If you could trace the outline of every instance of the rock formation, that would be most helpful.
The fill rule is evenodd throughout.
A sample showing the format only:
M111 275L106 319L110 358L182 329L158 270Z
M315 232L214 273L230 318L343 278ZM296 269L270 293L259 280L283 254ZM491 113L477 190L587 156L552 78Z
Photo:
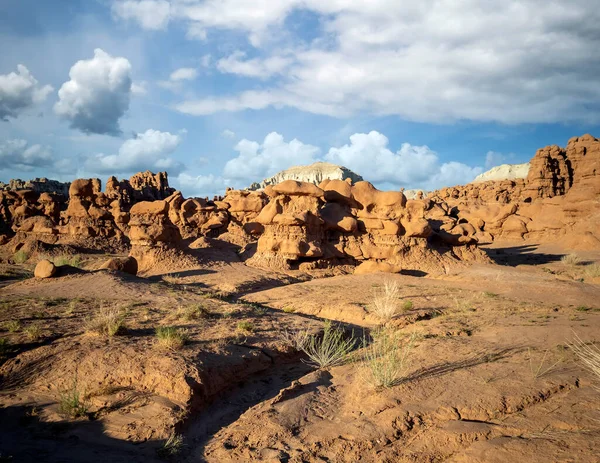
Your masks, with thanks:
M65 183L54 180L50 180L46 178L34 178L36 179L24 181L20 179L11 179L8 184L0 182L0 191L5 191L30 190L39 193L53 193L68 196L68 192L70 184L69 182L65 182Z
M494 167L487 171L477 176L473 181L473 183L477 183L489 181L511 180L527 178L530 167L530 163L524 163L522 164L504 164Z
M295 166L280 172L271 177L266 179L259 183L254 183L247 189L252 190L261 190L270 185L276 185L287 180L291 180L311 183L317 185L326 180L344 180L349 179L353 182L363 181L363 178L345 167L325 162L316 162L307 166Z

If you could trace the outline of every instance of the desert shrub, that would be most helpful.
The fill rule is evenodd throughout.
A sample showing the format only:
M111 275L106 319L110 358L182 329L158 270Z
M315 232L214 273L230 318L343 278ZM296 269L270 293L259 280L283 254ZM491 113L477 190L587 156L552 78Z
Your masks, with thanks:
M75 378L71 387L60 395L59 406L59 412L64 415L71 418L78 418L86 415L88 411L87 405L83 397L85 395L79 392L77 378Z
M402 310L404 311L408 311L412 309L414 305L413 306L413 302L409 300L405 300L402 305Z
M173 433L157 451L158 456L161 458L167 458L174 457L180 454L183 449L184 445L183 437L179 434Z
M579 265L581 262L580 258L575 254L573 253L569 253L571 254L565 255L561 258L561 262L566 265L573 265L571 266Z
M182 348L188 340L187 331L175 327L167 326L162 327L158 327L156 330L156 339L157 345L161 348L174 350Z
M298 335L296 338L298 342L297 348L305 353L308 357L310 363L321 368L326 368L336 366L345 362L347 355L356 347L356 340L352 337L346 338L343 330L338 327L333 327L331 323L326 321L322 335Z
M290 306L287 306L282 309L284 313L294 313L295 311L295 309L294 308Z
M575 339L571 342L568 345L587 369L599 379L600 379L600 349L592 344L583 342L576 334Z
M34 341L39 340L42 336L42 328L37 324L31 324L33 325L29 325L23 329L24 334L25 333L29 340Z
M17 332L21 330L22 326L19 320L11 320L5 323L5 327L9 332L13 333Z
M75 267L79 267L81 264L81 256L79 255L70 256L68 255L61 255L52 259L53 263L57 266L69 265Z
M493 292L487 291L486 291L482 294L486 297L491 298L498 298L499 296L498 294Z
M237 329L241 331L247 332L251 332L254 330L254 326L251 322L247 321L240 321L237 325Z
M382 287L377 287L373 289L373 298L369 308L370 311L384 322L391 320L399 311L400 307L400 287L396 281L385 281Z
M595 278L600 277L600 264L598 263L594 263L587 266L586 267L584 273L587 278Z
M102 306L94 317L85 321L85 328L86 332L93 333L99 335L104 335L111 337L122 333L125 329L125 312L121 309L117 307Z
M209 318L211 314L209 310L199 304L187 306L180 309L180 317L187 321L191 321L201 319Z
M413 335L407 338L397 332L385 329L380 329L372 333L373 339L371 343L364 342L363 354L364 370L363 377L366 382L376 388L388 388L394 386L405 376L409 363L409 357L413 347L416 336Z
M13 256L13 261L18 264L22 264L26 262L29 258L29 256L27 252L23 250L18 250L20 251L15 252Z

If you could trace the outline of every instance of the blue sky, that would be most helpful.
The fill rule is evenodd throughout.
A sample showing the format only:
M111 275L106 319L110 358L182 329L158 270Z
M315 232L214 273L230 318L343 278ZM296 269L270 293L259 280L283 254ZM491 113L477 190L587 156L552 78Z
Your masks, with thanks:
M344 164L381 188L433 188L465 183L494 164L527 162L539 147L551 144L565 145L570 136L600 133L600 46L599 13L592 0L549 1L541 9L537 0L496 2L423 0L415 6L393 0L348 1L284 0L23 0L0 0L0 180L41 176L66 180L81 177L128 177L139 170L168 170L171 183L187 196L222 194L226 186L244 187L289 166L323 160Z

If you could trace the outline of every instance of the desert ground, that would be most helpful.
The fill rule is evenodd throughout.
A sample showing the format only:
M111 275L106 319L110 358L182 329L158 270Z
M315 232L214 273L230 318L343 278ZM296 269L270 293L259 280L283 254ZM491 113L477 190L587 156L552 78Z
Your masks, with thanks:
M484 248L491 262L470 264L441 275L419 272L311 275L298 270L282 272L248 267L226 247L197 250L198 264L193 268L161 270L160 266L134 275L98 268L109 256L100 253L62 256L64 275L48 279L31 279L35 261L16 264L12 256L3 257L0 285L1 386L0 399L0 454L3 461L93 462L97 461L436 462L596 462L600 453L600 396L597 377L582 362L573 346L600 341L599 253L519 242L499 242ZM337 365L320 367L298 345L299 333L319 339L327 328L352 343ZM391 361L389 382L383 386L372 348L388 337L399 350ZM395 316L383 320L374 308L378 298L395 307ZM157 333L164 326L182 335L165 342Z

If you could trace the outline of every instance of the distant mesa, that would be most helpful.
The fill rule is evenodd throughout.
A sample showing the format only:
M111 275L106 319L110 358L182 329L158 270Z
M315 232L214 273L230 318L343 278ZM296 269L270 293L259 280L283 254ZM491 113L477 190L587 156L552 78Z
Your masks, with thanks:
M526 179L528 175L530 167L530 162L520 164L504 164L494 167L487 171L477 176L472 183L478 183L488 181L510 180L521 179Z
M365 180L361 176L357 174L345 167L326 162L317 162L304 166L294 166L280 172L269 178L265 179L261 183L254 182L247 189L253 191L262 190L269 185L273 186L287 180L301 181L318 185L325 180L343 180L350 179L353 183Z
M69 192L70 182L61 182L54 180L50 180L46 178L36 178L32 180L11 179L8 183L0 182L0 191L4 190L5 191L10 190L14 191L25 190L30 190L39 193L52 193L61 194L68 197Z

